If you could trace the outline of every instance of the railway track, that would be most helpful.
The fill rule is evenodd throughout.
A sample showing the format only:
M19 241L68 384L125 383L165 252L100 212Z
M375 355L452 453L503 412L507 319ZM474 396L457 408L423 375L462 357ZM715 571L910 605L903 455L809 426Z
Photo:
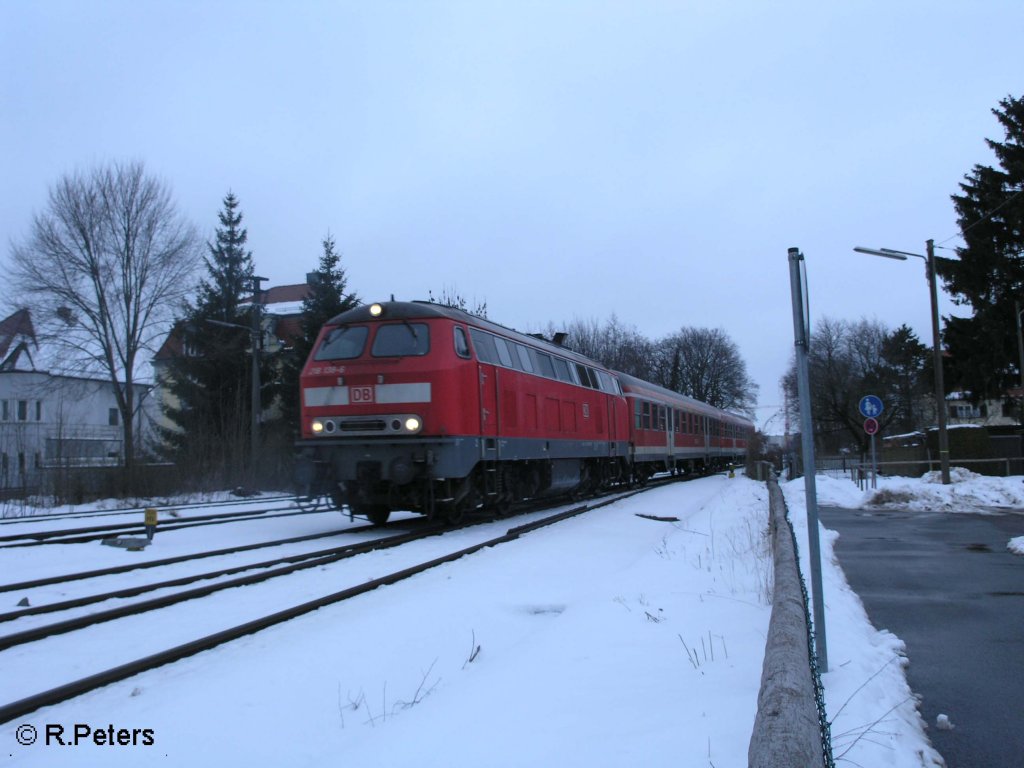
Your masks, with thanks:
M0 624L25 617L74 609L116 599L125 599L157 591L220 578L250 571L260 572L183 591L72 618L24 631L0 636L0 651L55 635L69 632L124 617L178 604L223 590L258 583L302 570L327 564L368 552L389 548L444 532L441 528L433 527L429 529L380 538L365 542L344 545L314 552L291 555L257 563L248 564L146 584L0 614Z
M208 509L212 507L229 507L266 503L275 503L286 500L294 500L294 496L282 494L278 495L242 498L212 502L193 502L178 504L150 504L145 506L73 511L69 512L46 513L0 518L0 527L65 519L74 519L125 515L130 514L142 514L145 509L153 508L160 512L180 512L192 509Z
M0 535L0 549L55 544L84 543L108 538L112 535L146 535L145 526L136 521L129 523L114 523L105 525L55 530L28 531L19 533ZM254 520L265 520L283 517L322 513L322 510L308 511L297 509L292 505L259 510L199 515L163 523L158 526L158 532L164 533L196 527Z
M359 526L337 529L311 534L206 551L153 560L141 561L124 565L47 577L2 585L0 585L0 593L24 590L94 578L171 565L192 561L303 542L345 534L357 533L380 528L370 525Z
M59 703L95 689L220 645L319 609L366 593L480 551L519 539L522 535L648 490L642 489L616 493L603 500L579 505L510 529L503 533L347 588L288 607L82 678L20 699L0 707L0 723L20 717L43 707ZM10 652L41 639L82 629L103 622L175 605L233 587L262 582L309 568L320 567L375 549L392 547L494 521L480 518L455 528L431 527L393 537L293 556L228 570L232 573L256 569L263 571L165 596L0 637L0 652ZM21 617L48 612L44 607L0 615L0 622L11 621ZM119 592L68 602L84 605L128 595ZM175 586L173 580L139 587L137 594ZM224 576L229 571L216 571L184 579L184 583ZM65 610L75 606L52 607L52 611Z

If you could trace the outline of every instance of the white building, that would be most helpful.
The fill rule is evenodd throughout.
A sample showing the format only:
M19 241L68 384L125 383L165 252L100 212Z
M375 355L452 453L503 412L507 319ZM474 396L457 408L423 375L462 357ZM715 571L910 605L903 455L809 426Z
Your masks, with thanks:
M47 471L84 467L117 466L123 461L123 431L113 384L105 378L54 374L36 366L41 357L29 310L21 309L0 322L0 494L34 490L44 487ZM138 396L142 401L150 389L148 385L136 384Z

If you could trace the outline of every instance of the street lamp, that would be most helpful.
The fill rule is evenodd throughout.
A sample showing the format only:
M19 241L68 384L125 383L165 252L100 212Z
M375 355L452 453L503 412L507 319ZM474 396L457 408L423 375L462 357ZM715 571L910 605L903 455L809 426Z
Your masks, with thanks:
M260 299L261 288L260 283L268 279L264 277L252 276L252 289L253 293L250 326L211 319L205 320L210 324L244 330L250 332L251 342L251 424L250 447L251 451L250 470L255 478L259 452L260 383L259 364L261 332L260 315Z
M949 453L946 410L941 349L940 344L938 297L933 239L926 240L926 256L919 254L883 248L875 249L855 247L854 251L861 253L905 261L909 257L923 258L926 265L926 273L930 289L932 334L933 338L933 358L938 429L940 468L943 484L950 484Z
M1015 309L1018 352L1020 364L1019 372L1021 381L1021 390L1020 397L1021 401L1020 408L1020 423L1024 427L1024 335L1022 335L1022 322L1021 317L1024 312L1021 307L1019 301L1015 301Z

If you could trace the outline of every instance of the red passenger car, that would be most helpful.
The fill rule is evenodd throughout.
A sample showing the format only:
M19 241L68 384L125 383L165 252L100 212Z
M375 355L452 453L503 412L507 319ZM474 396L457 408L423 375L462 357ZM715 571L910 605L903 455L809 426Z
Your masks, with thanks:
M625 374L619 373L618 378L628 402L631 415L631 441L635 474L641 478L646 478L657 472L686 473L704 473L743 460L754 425L748 419L713 407L705 403Z

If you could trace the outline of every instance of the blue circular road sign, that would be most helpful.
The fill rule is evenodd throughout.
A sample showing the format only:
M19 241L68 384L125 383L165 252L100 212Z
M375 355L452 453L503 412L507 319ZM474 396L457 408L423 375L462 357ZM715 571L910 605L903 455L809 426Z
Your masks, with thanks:
M879 397L872 395L868 395L861 398L859 402L859 412L866 418L877 418L883 411L883 403Z

